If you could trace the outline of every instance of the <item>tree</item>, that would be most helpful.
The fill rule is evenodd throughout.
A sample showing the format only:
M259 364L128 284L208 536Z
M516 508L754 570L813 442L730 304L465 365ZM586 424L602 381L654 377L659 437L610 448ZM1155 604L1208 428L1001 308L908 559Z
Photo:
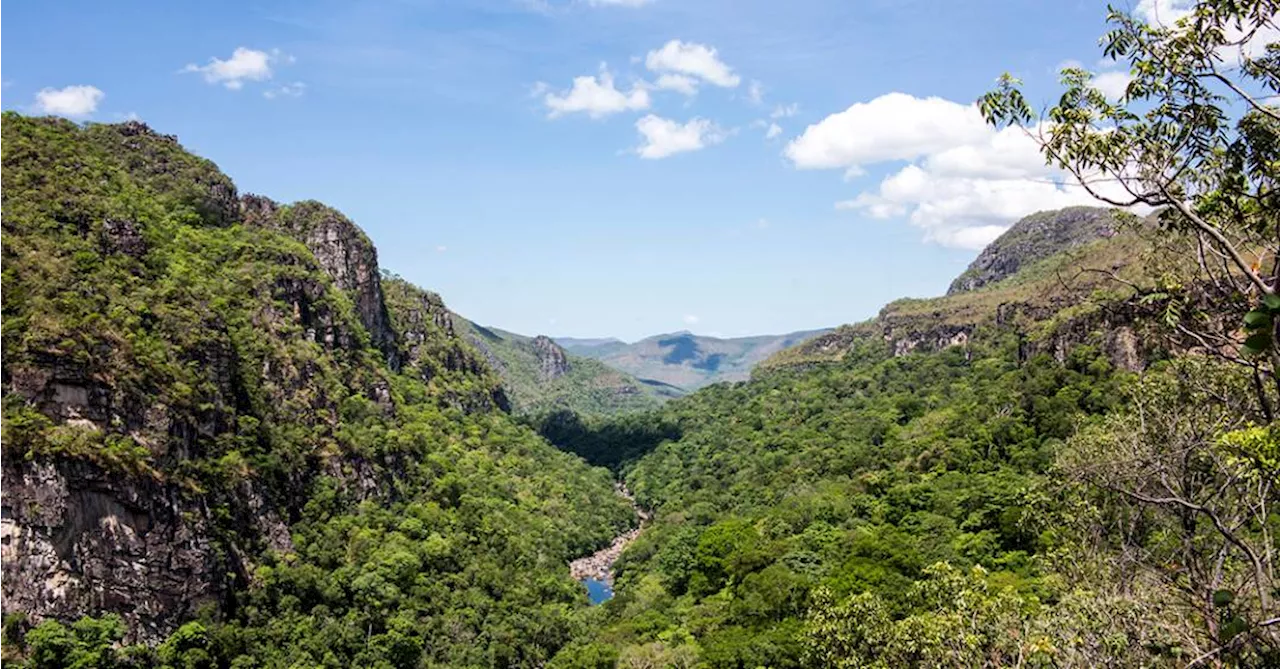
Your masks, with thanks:
M1240 375L1206 359L1180 360L1167 372L1149 374L1130 389L1130 408L1086 429L1073 438L1060 459L1059 468L1069 478L1097 489L1086 524L1098 535L1093 548L1109 551L1132 582L1153 575L1181 606L1180 645L1200 661L1230 659L1260 663L1262 658L1280 658L1280 638L1275 635L1280 616L1273 599L1278 583L1275 574L1276 487L1280 473L1280 435L1274 425L1259 426L1247 405Z
M1023 127L1039 144L1048 163L1062 169L1095 198L1118 207L1148 207L1160 210L1159 222L1177 248L1177 258L1194 269L1186 294L1160 296L1169 300L1169 319L1177 333L1201 350L1253 369L1258 400L1269 417L1273 408L1260 388L1265 380L1280 388L1280 355L1275 342L1280 310L1277 281L1280 270L1280 196L1275 189L1280 178L1280 110L1272 104L1280 90L1280 44L1276 44L1278 0L1198 0L1190 10L1149 20L1110 7L1108 21L1113 27L1101 40L1105 57L1129 65L1130 82L1120 99L1110 99L1093 85L1092 74L1080 68L1067 68L1060 73L1064 90L1056 105L1041 114L1034 113L1012 75L1002 75L997 89L979 99L980 110L992 125Z

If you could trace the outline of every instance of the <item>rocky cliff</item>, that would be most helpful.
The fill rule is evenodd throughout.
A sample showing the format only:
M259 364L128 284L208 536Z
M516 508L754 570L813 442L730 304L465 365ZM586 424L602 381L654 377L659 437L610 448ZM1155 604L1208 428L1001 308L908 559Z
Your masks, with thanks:
M965 271L954 280L947 291L948 295L976 289L1012 276L1024 267L1096 240L1113 236L1117 231L1118 224L1111 209L1089 207L1070 207L1065 209L1035 213L1022 219L984 249Z
M839 360L863 342L883 342L891 356L958 346L967 351L976 338L989 342L1001 337L1012 337L1023 359L1044 352L1064 361L1077 346L1090 345L1104 351L1116 367L1136 371L1161 354L1155 348L1161 338L1141 335L1159 307L1134 299L1133 286L1112 280L1112 276L1140 281L1146 243L1136 232L1119 232L1109 210L1075 207L1028 216L991 244L953 284L944 298L904 299L886 305L874 319L836 329L774 356L762 366L767 369Z
M382 289L376 248L363 232L351 221L335 209L314 201L306 201L282 207L268 198L247 194L241 199L240 210L245 222L282 232L306 245L338 288L348 293L353 299L359 319L368 333L374 347L386 354L389 365L394 369L400 365L398 344L387 313Z
M532 340L533 353L537 357L539 378L546 382L563 376L569 371L570 367L565 351L549 337L540 334Z
M437 442L420 439L389 448L381 435L448 409L481 414L508 407L497 377L455 331L450 314L436 295L397 282L390 314L373 245L348 218L317 202L282 205L257 195L237 198L234 186L212 163L184 152L175 139L138 124L76 126L68 121L5 115L3 124L4 310L3 607L36 620L117 613L128 623L130 640L157 641L204 606L231 616L260 564L294 551L291 530L318 491L350 507L373 497L386 502L429 487L406 454ZM446 444L457 420L430 429Z

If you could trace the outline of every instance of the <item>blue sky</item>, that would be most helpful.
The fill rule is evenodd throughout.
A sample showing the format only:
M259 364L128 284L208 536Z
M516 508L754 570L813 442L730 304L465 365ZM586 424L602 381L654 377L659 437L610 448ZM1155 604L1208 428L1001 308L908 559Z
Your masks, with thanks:
M116 121L134 115L217 163L242 189L286 201L315 198L343 210L377 242L382 266L442 295L451 308L478 322L528 334L637 337L681 329L727 336L789 331L859 321L897 297L939 295L985 242L1022 214L1080 201L1080 194L1059 184L1023 141L975 123L971 103L1006 69L1024 78L1033 101L1050 101L1058 65L1073 59L1100 71L1096 41L1104 29L1104 2L863 0L769 2L672 0L398 2L11 2L3 34L3 107L31 113L55 112L85 121Z

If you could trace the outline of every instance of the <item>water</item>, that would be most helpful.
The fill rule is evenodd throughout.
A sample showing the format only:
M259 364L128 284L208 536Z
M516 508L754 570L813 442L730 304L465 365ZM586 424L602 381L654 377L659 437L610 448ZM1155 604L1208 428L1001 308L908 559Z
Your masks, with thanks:
M612 588L606 583L595 578L588 578L583 581L587 589L589 599L592 604L600 604L612 598L614 595Z

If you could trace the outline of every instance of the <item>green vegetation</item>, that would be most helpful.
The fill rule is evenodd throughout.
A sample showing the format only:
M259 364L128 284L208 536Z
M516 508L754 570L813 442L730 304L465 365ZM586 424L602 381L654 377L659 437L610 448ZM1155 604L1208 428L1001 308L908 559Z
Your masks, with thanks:
M516 411L529 414L535 414L558 410L568 410L585 415L607 415L655 408L668 398L683 394L677 388L646 383L596 360L569 353L547 337L528 337L492 328L483 327L461 318L455 318L460 334L481 352L501 376Z
M1085 180L1108 175L1137 202L1162 208L1147 220L1112 212L1103 238L1055 229L1059 214L1037 214L964 275L962 289L940 299L896 301L870 322L845 327L777 356L747 382L715 384L661 405L634 380L568 355L555 342L487 330L453 317L438 296L384 274L381 294L341 289L330 259L306 245L308 230L346 220L316 202L279 209L280 227L249 218L225 175L140 124L78 126L66 121L4 115L3 433L7 520L23 535L5 550L37 545L89 564L87 580L112 578L110 594L64 579L79 608L44 614L13 609L11 591L32 607L46 605L40 584L5 582L4 660L26 667L699 667L1280 667L1280 587L1276 575L1280 465L1276 183L1280 182L1280 112L1264 103L1280 92L1280 45L1226 73L1217 56L1280 12L1276 1L1203 1L1177 25L1153 28L1114 12L1105 52L1133 67L1126 98L1108 101L1078 68L1064 72L1065 96L1047 114L1046 157ZM616 598L593 609L565 566L638 522L606 468L622 478L652 519L616 563ZM187 551L185 571L135 572L98 561L142 526ZM981 105L995 123L1036 124L1014 81L1007 78ZM170 618L146 609L171 587L200 594ZM694 341L674 338L664 354L715 369ZM362 272L375 255L357 230L344 242L361 246ZM523 419L508 415L499 373ZM579 415L650 407L621 416Z
M494 378L465 343L436 325L418 327L418 349L400 374L389 368L356 317L350 296L337 289L305 246L274 231L240 222L234 187L213 166L138 124L86 126L7 113L4 117L4 436L6 479L28 463L88 467L120 490L136 490L143 514L155 489L173 498L191 527L204 528L213 560L222 561L235 597L207 603L203 613L156 647L117 648L126 626L110 616L73 623L6 621L6 658L33 666L535 666L581 631L585 594L568 577L567 560L600 547L635 521L632 510L614 494L610 475L560 452L498 410L472 410L462 398L489 394ZM388 300L394 322L408 330L414 288L395 286ZM290 520L282 541L265 537L258 520L264 513ZM130 600L161 584L139 581L119 614L136 615ZM246 507L246 489L265 500L265 507ZM233 580L237 563L249 567L249 582Z

